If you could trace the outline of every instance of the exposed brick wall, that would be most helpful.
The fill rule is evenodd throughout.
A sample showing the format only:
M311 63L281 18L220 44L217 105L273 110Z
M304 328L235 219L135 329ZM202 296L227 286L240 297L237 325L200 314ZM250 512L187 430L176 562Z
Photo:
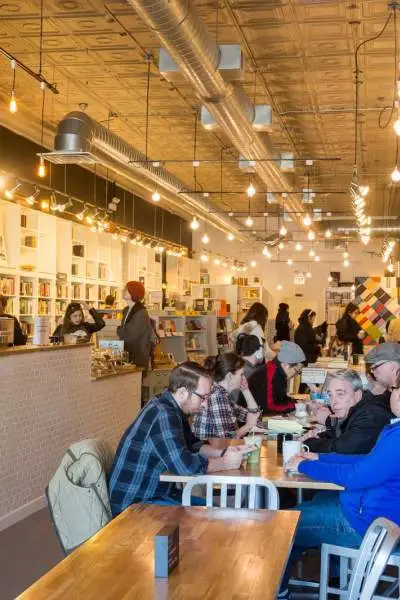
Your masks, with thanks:
M0 518L44 494L45 488L67 447L72 443L81 439L96 437L106 440L114 449L126 427L130 424L140 408L141 373L130 374L90 381L90 347L73 347L61 351L26 352L0 357Z

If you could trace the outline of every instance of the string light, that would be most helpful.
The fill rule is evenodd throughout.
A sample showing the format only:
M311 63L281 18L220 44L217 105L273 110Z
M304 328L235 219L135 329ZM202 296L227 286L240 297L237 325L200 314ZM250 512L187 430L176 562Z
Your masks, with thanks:
M190 224L191 229L195 231L196 230L199 228L199 222L196 217L193 217L193 218Z
M303 218L303 224L307 227L311 226L312 222L312 220L309 214L307 213Z
M234 236L230 231L227 235L227 236L228 241L232 241L234 240Z
M311 241L315 240L315 235L314 231L311 230L309 231L307 236L309 241Z
M208 235L206 234L208 233L204 233L204 234L201 240L203 244L208 244L210 240Z
M332 233L330 229L327 229L325 232L325 236L328 240L329 239L332 237Z
M245 222L245 223L247 227L252 227L253 223L253 220L249 214Z
M160 201L161 197L158 191L154 191L152 195L152 199L155 203L156 202Z
M249 198L251 198L256 194L256 190L252 183L250 183L247 189L247 194Z
M287 232L287 227L286 229L285 225L282 225L280 229L279 233L282 237L286 236Z

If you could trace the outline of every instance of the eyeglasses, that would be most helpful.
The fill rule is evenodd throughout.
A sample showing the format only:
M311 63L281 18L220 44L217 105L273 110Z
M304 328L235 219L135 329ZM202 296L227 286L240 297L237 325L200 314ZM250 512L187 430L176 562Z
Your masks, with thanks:
M200 399L204 401L208 399L210 397L211 393L203 394L200 393L196 390L189 392L192 394L194 394L200 398Z

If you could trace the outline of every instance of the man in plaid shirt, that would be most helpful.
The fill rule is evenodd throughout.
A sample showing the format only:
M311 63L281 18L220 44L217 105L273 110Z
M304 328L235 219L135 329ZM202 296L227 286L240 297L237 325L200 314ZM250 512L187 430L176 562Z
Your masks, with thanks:
M222 470L239 469L244 454L252 450L249 446L231 446L221 457L221 450L216 450L205 444L196 452L193 447L195 441L186 418L197 413L207 401L211 391L211 382L205 369L196 363L188 361L175 368L171 373L168 389L160 396L149 401L123 435L118 447L110 475L109 484L110 503L113 515L117 515L133 503L148 502L167 504L180 504L179 494L174 484L163 483L159 480L161 473L167 470L180 475L193 475Z
M242 424L246 423L249 413L247 409L235 403L222 385L215 384L212 388L212 393L208 401L206 409L201 409L196 416L193 423L193 433L201 440L205 440L213 438L237 437L238 424Z

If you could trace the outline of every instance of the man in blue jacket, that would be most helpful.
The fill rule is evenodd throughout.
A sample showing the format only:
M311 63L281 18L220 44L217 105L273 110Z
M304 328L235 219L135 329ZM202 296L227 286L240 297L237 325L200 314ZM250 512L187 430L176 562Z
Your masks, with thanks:
M309 548L320 547L322 542L351 547L359 547L363 536L371 523L378 517L385 517L400 525L400 461L396 460L400 443L400 344L386 343L374 348L368 356L368 362L377 379L385 380L385 385L392 390L391 399L391 409L395 417L383 430L371 452L366 455L353 455L301 453L290 460L286 468L291 471L298 471L316 480L334 483L343 487L344 491L337 493L319 493L312 500L301 504L296 508L302 512L293 548L282 583L278 598L283 599L288 597L288 581L293 563Z

